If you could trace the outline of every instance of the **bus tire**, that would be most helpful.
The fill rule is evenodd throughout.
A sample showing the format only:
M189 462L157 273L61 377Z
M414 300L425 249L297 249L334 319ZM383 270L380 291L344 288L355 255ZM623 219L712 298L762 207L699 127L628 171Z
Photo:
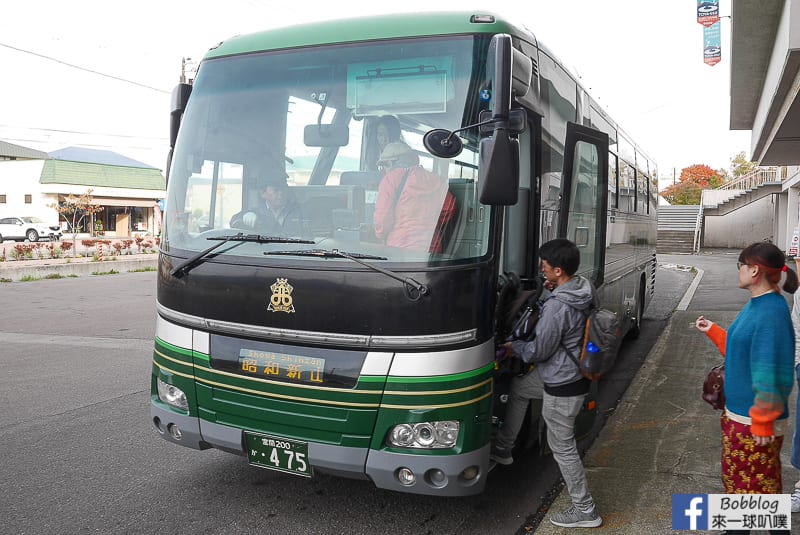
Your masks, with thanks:
M644 311L644 307L645 299L644 295L645 289L645 284L644 279L641 279L639 287L639 291L637 292L636 313L635 317L633 318L627 334L627 338L632 339L636 339L640 335L642 318Z

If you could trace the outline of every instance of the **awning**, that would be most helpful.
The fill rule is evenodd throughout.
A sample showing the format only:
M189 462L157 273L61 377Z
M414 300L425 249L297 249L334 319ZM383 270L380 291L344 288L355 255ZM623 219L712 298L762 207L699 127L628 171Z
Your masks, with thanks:
M152 208L156 205L157 199L142 199L120 198L115 198L93 197L91 203L95 205L126 207L137 207Z

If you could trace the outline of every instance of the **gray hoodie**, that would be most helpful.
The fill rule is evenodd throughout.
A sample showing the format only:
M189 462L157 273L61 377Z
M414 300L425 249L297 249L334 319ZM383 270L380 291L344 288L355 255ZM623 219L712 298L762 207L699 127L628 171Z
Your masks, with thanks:
M544 384L550 386L558 386L572 383L582 378L576 362L569 356L570 352L575 358L579 357L586 317L593 300L597 304L597 297L591 282L582 276L576 276L565 283L556 287L543 304L538 322L535 328L535 337L531 342L517 341L512 342L513 353L519 356L527 363L535 363Z

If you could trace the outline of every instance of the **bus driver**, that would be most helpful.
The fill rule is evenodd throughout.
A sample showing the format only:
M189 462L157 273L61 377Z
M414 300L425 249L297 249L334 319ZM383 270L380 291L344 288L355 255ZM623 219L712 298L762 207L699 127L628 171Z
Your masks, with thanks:
M287 176L284 172L282 177L274 176L269 178L263 183L260 193L263 203L254 209L241 211L231 218L230 224L232 228L252 229L263 235L272 236L296 237L302 235L302 219L300 207L290 190L286 181Z

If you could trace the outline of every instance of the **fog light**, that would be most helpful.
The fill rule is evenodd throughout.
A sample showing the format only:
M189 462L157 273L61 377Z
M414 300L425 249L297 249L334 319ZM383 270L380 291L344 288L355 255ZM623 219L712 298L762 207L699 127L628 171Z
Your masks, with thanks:
M441 487L446 484L447 478L445 474L442 470L438 469L432 469L427 472L427 477L430 484L436 487Z
M477 466L471 466L464 469L461 473L461 478L466 481L470 481L474 479L478 476L479 470Z
M170 434L175 440L179 440L182 438L182 434L180 430L176 424L172 423L167 426L167 430Z
M157 416L153 418L153 423L158 433L163 435L165 432L163 425L162 425L160 420Z
M398 470L396 476L398 480L402 485L407 486L413 485L415 483L416 477L412 470L408 468L403 467Z
M188 412L188 402L184 392L180 389L157 378L157 387L159 399L164 403L182 410Z

